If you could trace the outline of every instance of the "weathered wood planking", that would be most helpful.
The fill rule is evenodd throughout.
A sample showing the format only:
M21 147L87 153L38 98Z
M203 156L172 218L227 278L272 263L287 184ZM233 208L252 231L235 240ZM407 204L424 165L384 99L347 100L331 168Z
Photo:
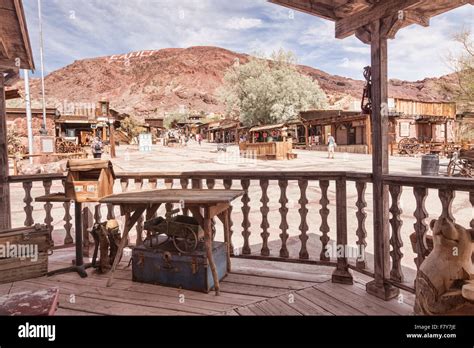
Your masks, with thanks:
M190 190L152 190L136 192L130 192L117 194L101 199L100 202L107 204L156 204L157 202L162 203L177 203L184 202L188 205L192 205L217 204L225 201L230 203L235 199L243 195L244 191L234 190L208 190L192 189Z

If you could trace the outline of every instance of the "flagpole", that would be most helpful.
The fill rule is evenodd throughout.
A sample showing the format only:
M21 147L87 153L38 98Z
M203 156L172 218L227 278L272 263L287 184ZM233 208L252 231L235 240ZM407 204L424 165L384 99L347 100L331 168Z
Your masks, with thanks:
M40 47L40 53L41 75L42 97L43 118L43 122L41 130L42 135L47 135L47 128L46 110L45 93L44 70L44 57L43 36L42 17L41 4L41 0L38 0L38 11L39 25Z

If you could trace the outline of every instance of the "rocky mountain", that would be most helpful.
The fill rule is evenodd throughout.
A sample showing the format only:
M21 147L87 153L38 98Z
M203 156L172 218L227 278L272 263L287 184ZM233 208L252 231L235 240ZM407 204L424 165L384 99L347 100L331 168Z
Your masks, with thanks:
M72 103L78 104L82 103L93 104L100 100L109 100L113 109L123 113L127 113L141 118L147 116L162 116L166 112L174 112L184 108L189 111L222 113L225 107L216 99L216 90L221 84L226 70L239 60L242 65L248 61L250 56L215 47L192 47L185 49L172 48L153 51L144 51L112 56L80 60L49 74L46 78L46 93L48 106L59 107ZM310 76L319 83L328 96L331 107L341 109L347 109L360 103L364 82L339 76L334 76L309 66L297 66L301 72ZM441 82L449 82L453 77L447 76L439 79L431 78L421 81L411 82L395 80L390 81L389 94L393 97L414 99L426 101L449 101L450 97L439 88ZM40 98L40 82L37 78L30 81L33 107L38 106ZM24 106L23 100L9 101L9 107ZM18 81L15 87L23 91L23 81Z

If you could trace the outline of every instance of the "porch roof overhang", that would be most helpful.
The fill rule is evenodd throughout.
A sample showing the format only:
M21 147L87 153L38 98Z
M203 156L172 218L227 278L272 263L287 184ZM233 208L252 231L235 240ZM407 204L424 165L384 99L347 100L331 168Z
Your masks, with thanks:
M282 124L270 125L258 126L250 129L250 132L256 132L269 130L280 129L286 126L286 124L284 123L280 123Z
M416 24L426 27L430 25L430 18L467 4L474 4L474 0L392 0L388 1L364 0L268 0L269 2L326 19L330 20L335 22L335 34L336 38L342 39L355 34L360 40L366 43L370 43L370 27L373 22L379 20L383 20L385 25L385 33L388 38L394 38L397 31L409 25Z
M15 74L21 69L33 70L35 68L33 58L22 1L20 0L0 0L0 71L11 74Z

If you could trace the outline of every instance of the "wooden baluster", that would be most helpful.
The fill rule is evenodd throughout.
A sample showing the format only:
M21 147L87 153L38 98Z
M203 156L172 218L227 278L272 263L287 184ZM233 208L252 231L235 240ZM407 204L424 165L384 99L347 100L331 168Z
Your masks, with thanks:
M264 256L270 256L270 251L268 247L268 242L269 234L268 230L270 226L268 220L269 206L268 208L269 199L267 191L269 184L269 180L267 179L260 180L260 185L262 192L262 196L260 202L262 203L262 207L260 209L262 216L262 222L260 226L262 229L261 237L263 242L262 244L261 255Z
M184 178L180 179L181 188L184 189L188 189L189 184L189 180L187 178ZM183 211L183 214L187 216L189 216L189 209L185 208Z
M474 210L474 191L473 191L471 192L470 193L470 202ZM474 229L474 216L470 223L470 227L473 229Z
M234 249L232 241L233 231L233 226L232 213L233 209L232 204L228 210L229 238L231 256L234 256ZM224 179L223 182L224 188L227 190L231 190L233 184L233 180L231 179Z
M279 180L279 185L281 194L279 202L281 206L279 210L281 217L281 221L280 228L282 232L280 236L282 242L282 246L280 250L280 257L285 258L289 258L289 252L287 246L287 241L289 237L288 231L289 227L287 219L287 215L289 210L287 206L288 200L287 194L288 180L282 179L284 180Z
M346 179L336 179L336 203L337 247L343 247L345 251L348 245L347 224L347 186ZM344 257L337 257L337 267L332 276L332 283L353 284L353 277L349 270L347 255L342 256Z
M26 218L23 225L29 227L34 225L33 212L33 204L32 206L33 199L31 195L32 185L33 187L33 182L31 181L26 181L28 182L23 182L23 187L25 192L25 196L23 200L25 204L24 210L26 215Z
M242 179L241 184L242 188L245 192L241 200L243 204L242 208L243 220L241 225L243 229L242 234L244 241L242 251L242 255L250 255L251 251L250 247L249 240L251 233L250 229L251 223L249 217L250 209L251 209L249 205L250 199L248 191L250 184L250 179Z
M215 185L215 179L206 179L206 182L207 188L211 190L214 189ZM214 217L211 221L212 233L213 236L215 236L216 232L216 221Z
M49 202L48 202L44 204L45 216L44 222L49 230L50 240L53 241L52 233L53 231L53 225L52 227L53 218L51 213L52 211L53 204ZM44 192L45 190L45 195L47 195L51 194L51 192L52 180L44 180L43 182Z
M308 210L306 206L308 203L307 194L308 180L298 180L298 183L300 191L300 198L299 202L300 206L299 212L301 221L299 228L301 232L299 238L301 242L301 247L299 255L300 259L309 259L309 254L307 250L307 242L309 237L307 235L308 228L307 219Z
M390 274L390 278L395 281L400 282L404 282L404 276L401 263L403 256L402 250L403 244L401 230L403 223L401 216L403 212L400 206L400 199L403 189L400 185L393 185L389 187L392 203L389 212L393 215L389 222L391 226L392 234L390 239L390 243L392 247L392 251L390 253L392 260L392 268Z
M452 213L452 204L455 197L455 193L453 190L445 189L440 189L438 193L442 206L442 213L440 217L448 218L450 221L455 222L455 219Z
M71 224L72 217L70 213L70 209L71 205L70 201L66 202L64 202L63 205L65 212L63 219L65 223L64 226L66 234L64 240L64 245L73 244L74 242L72 235L71 236L72 222ZM63 179L62 183L64 188L65 188L65 182Z
M358 258L356 261L356 267L360 269L365 269L367 265L365 258L365 249L367 245L366 239L367 233L365 223L367 216L365 209L367 207L367 203L365 199L365 195L367 186L367 183L362 181L356 181L356 187L358 198L356 203L357 211L356 216L358 223L356 234L358 238L356 243L360 254L364 258L360 259Z
M166 188L166 189L170 190L172 189L174 184L174 180L172 179L164 179L164 184ZM173 210L174 206L172 203L167 203L165 204L166 212L170 212Z
M417 256L415 259L415 263L418 269L424 260L428 253L428 251L425 247L424 239L426 234L428 230L428 227L424 220L429 216L425 208L425 201L427 197L428 193L427 189L423 187L415 187L414 192L416 203L416 209L414 214L416 221L414 225L416 236Z
M136 225L136 234L137 232L136 239L136 245L138 246L143 244L143 240L144 220L143 213L138 219ZM135 179L135 190L140 192L143 188L143 180L141 179Z
M328 222L328 218L330 211L328 207L330 203L328 196L329 181L325 180L322 180L319 182L321 190L321 198L320 203L322 207L319 212L321 216L321 224L320 231L322 232L322 236L320 238L322 246L320 257L320 261L330 261L330 257L326 254L327 250L327 244L329 243L330 239L328 235L330 231L330 228Z

